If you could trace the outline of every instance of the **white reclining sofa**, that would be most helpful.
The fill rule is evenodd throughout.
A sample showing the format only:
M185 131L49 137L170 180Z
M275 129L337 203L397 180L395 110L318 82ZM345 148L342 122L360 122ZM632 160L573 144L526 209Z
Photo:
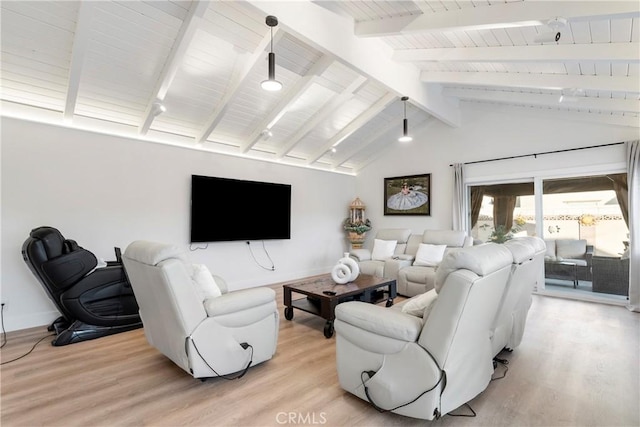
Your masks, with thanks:
M376 234L374 239L372 248L351 249L349 256L357 261L361 273L381 277L393 279L397 279L399 270L412 262L413 256L405 254L407 247L407 243L411 235L411 229L380 229Z
M463 231L443 230L426 230L421 234L411 234L411 229L380 229L377 233L373 242L373 248L353 249L349 255L358 262L361 273L397 280L397 290L398 294L409 297L424 293L434 287L435 268L443 258L451 249L472 246L474 240Z
M424 293L434 288L435 270L446 254L453 249L473 246L473 239L463 231L445 230L425 230L422 235L411 235L404 253L408 260L398 272L397 281L397 294L410 297Z
M527 316L532 303L532 293L536 285L540 280L544 280L544 269L545 243L540 237L517 237L504 243L505 247L512 253L512 263L510 279L504 293L493 327L491 338L494 356L498 354L504 349L511 351L520 345L524 333Z
M510 277L513 257L511 253L504 245L488 243L451 251L440 264L436 274L434 291L424 294L434 296L416 316L404 311L360 302L346 302L338 305L335 310L336 352L338 379L343 389L369 402L378 409L416 418L431 420L446 414L472 399L487 388L494 370L491 332L505 288Z

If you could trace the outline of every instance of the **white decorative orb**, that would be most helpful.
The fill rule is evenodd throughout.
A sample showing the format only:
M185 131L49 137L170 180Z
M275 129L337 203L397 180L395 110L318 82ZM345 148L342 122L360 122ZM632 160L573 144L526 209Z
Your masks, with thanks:
M344 284L348 283L351 276L351 269L346 265L341 263L337 263L333 268L331 274L332 279L338 284Z
M350 257L348 253L344 253L344 257L339 260L338 262L340 263L348 266L351 272L349 280L351 282L355 280L358 276L360 272L359 267L359 266L355 260Z

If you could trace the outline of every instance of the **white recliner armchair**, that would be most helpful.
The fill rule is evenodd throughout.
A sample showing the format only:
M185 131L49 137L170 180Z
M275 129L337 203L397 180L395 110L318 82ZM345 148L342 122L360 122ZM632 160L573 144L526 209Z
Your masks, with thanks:
M184 250L176 246L146 241L134 241L126 249L123 255L123 262L137 300L146 338L150 344L195 378L221 377L234 378L243 375L250 365L255 365L268 360L275 354L278 336L279 318L273 289L264 287L228 292L226 284L220 277L211 275L205 266L190 263Z
M416 418L431 420L447 413L472 399L486 388L494 371L491 341L491 329L511 271L512 255L503 245L489 243L451 251L442 261L437 271L435 289L424 295L425 303L419 317L406 312L359 302L348 302L337 305L335 312L336 348L337 368L340 385L343 389L371 403L378 409Z

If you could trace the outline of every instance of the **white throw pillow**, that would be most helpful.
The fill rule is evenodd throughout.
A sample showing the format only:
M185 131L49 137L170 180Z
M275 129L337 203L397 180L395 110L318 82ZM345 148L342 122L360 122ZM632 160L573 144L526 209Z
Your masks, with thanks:
M375 239L372 254L372 260L378 260L382 261L393 257L397 242L396 240L385 240Z
M213 277L205 264L193 264L194 272L192 278L195 285L196 291L203 301L209 298L214 298L220 296L221 292Z
M425 293L416 296L409 299L402 307L402 312L425 319L427 318L438 296L435 291L432 290Z
M419 246L413 266L425 266L436 267L442 261L447 245L440 245L426 244L422 243Z

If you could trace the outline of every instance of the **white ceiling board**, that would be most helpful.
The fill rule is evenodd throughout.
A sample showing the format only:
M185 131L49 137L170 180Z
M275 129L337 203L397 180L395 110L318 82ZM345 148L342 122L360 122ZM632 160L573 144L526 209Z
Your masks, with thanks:
M323 8L307 2L270 2L250 1L252 5L266 13L273 13L279 17L281 23L286 23L287 31L303 39L310 44L314 44L326 54L332 54L341 60L352 64L354 68L381 82L391 90L399 94L414 93L415 102L431 114L452 125L458 125L460 121L459 111L434 94L427 91L416 77L416 70L411 67L405 67L384 59L390 57L390 52L383 43L373 39L363 39L354 37L352 28L349 21L334 15ZM332 28L329 33L326 28Z
M356 173L395 145L400 126L401 96L408 96L407 110L411 131L438 121L455 126L466 126L458 107L460 102L481 104L486 109L509 112L513 107L532 115L560 121L581 121L639 128L640 70L640 2L626 1L417 0L413 1L372 0L360 1L166 1L0 1L0 98L5 114L48 122L72 118L70 125L139 138L136 129L147 132L146 137L176 145L344 173ZM267 54L271 49L271 30L264 21L267 14L277 15L280 24L273 28L273 49L276 56L276 78L285 85L279 93L267 93L259 87L267 75ZM542 23L564 11L568 20L559 42L534 42L537 36L551 29ZM162 99L167 111L157 116L151 114L155 99ZM259 134L268 125L275 135L263 140ZM368 29L366 37L354 36L361 29ZM339 151L329 153L335 143ZM568 96L559 104L560 94Z

